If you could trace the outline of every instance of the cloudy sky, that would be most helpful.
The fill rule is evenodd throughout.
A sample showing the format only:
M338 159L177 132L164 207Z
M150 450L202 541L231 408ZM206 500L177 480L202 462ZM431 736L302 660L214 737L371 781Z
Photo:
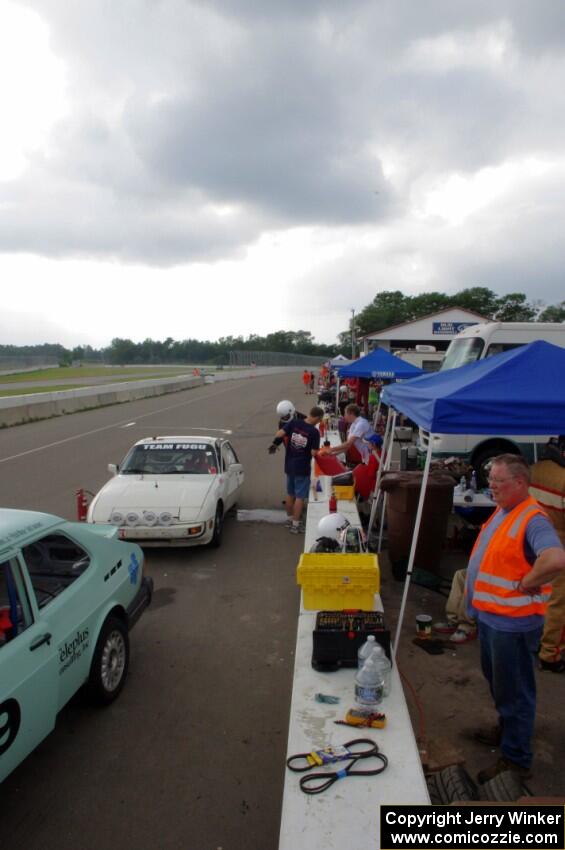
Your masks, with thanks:
M2 0L0 7L0 279L2 283L0 343L108 344L112 337L201 338L305 328L329 344L346 325L351 308L361 309L382 288L411 293L486 285L500 294L517 290L552 304L565 298L565 3L555 0L111 0Z

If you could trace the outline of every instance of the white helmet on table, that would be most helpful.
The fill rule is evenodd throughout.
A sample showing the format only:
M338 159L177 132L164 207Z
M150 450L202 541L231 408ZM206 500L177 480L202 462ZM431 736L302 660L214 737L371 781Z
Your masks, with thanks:
M277 415L281 418L291 418L295 413L295 408L292 402L288 400L283 400L278 403L276 410Z
M348 527L350 523L345 516L340 513L331 513L321 518L318 524L318 536L328 538L339 541L343 533Z

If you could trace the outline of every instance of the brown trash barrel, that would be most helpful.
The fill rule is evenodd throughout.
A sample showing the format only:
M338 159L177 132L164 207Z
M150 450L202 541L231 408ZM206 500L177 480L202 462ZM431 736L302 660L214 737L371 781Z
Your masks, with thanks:
M381 488L387 495L386 513L388 536L388 552L394 577L399 580L403 579L406 573L423 475L423 471L385 472L381 482ZM429 476L415 558L414 566L438 575L443 543L446 539L448 521L453 502L454 478L441 472L431 472Z

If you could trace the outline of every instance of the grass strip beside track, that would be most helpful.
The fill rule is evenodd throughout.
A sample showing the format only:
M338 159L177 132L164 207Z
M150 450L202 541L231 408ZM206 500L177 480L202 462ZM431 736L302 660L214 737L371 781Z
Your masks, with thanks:
M191 374L195 366L188 365L176 368L172 367L159 368L143 366L137 367L100 367L96 366L78 367L62 367L0 376L0 385L15 383L75 378L81 379L86 378L124 376L129 380L133 376L140 376L140 378L171 377L182 374Z

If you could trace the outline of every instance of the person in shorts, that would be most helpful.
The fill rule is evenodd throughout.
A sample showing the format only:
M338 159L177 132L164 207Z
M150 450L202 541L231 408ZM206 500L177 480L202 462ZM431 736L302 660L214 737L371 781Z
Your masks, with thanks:
M287 525L292 533L297 534L304 532L304 526L300 523L305 501L309 494L312 458L320 446L320 435L317 425L323 420L324 412L321 408L316 406L311 409L305 420L292 419L277 431L272 443L268 450L271 454L277 451L279 445L285 442L285 469L287 488L286 506L287 518Z

